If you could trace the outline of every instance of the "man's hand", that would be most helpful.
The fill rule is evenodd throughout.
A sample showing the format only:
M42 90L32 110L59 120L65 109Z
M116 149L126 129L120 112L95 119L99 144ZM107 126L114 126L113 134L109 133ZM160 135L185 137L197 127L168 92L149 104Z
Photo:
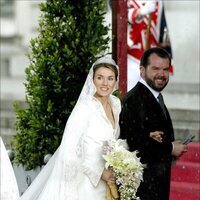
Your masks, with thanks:
M179 141L176 141L172 142L173 146L172 155L176 157L180 157L183 153L187 152L187 145L181 144L181 142Z
M162 141L162 135L165 134L161 131L156 131L154 132L150 132L150 137L155 140L161 143Z

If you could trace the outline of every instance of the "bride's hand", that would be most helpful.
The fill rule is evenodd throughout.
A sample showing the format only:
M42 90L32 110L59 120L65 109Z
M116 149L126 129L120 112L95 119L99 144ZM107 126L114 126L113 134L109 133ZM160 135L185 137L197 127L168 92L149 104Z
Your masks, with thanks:
M101 179L107 182L110 182L115 183L115 177L112 172L112 171L105 169L104 170L102 174Z

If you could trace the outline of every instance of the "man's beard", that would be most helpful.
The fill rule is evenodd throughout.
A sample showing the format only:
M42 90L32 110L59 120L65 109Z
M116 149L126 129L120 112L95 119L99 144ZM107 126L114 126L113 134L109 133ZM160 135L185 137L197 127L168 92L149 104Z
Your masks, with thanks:
M145 79L148 85L153 89L159 92L163 90L166 86L167 85L169 80L163 79L167 82L162 86L156 86L155 82L153 81L155 80L152 80L147 77L145 77Z

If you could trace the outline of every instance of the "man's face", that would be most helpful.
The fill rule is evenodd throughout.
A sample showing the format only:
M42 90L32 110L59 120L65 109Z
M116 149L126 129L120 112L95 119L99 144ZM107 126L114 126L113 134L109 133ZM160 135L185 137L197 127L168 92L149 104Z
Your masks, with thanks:
M157 91L162 91L165 87L167 84L169 80L169 60L166 58L161 58L156 55L157 54L152 54L149 58L150 63L149 64L146 69L142 66L140 68L141 75L144 80L146 80L147 84L152 88Z

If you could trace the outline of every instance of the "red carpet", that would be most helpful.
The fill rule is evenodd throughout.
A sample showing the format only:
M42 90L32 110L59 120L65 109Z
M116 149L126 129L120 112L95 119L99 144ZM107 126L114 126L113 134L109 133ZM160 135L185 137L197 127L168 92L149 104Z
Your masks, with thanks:
M200 200L200 143L196 142L193 142L188 145L188 152L183 155L176 163L172 168L171 183L170 200Z

